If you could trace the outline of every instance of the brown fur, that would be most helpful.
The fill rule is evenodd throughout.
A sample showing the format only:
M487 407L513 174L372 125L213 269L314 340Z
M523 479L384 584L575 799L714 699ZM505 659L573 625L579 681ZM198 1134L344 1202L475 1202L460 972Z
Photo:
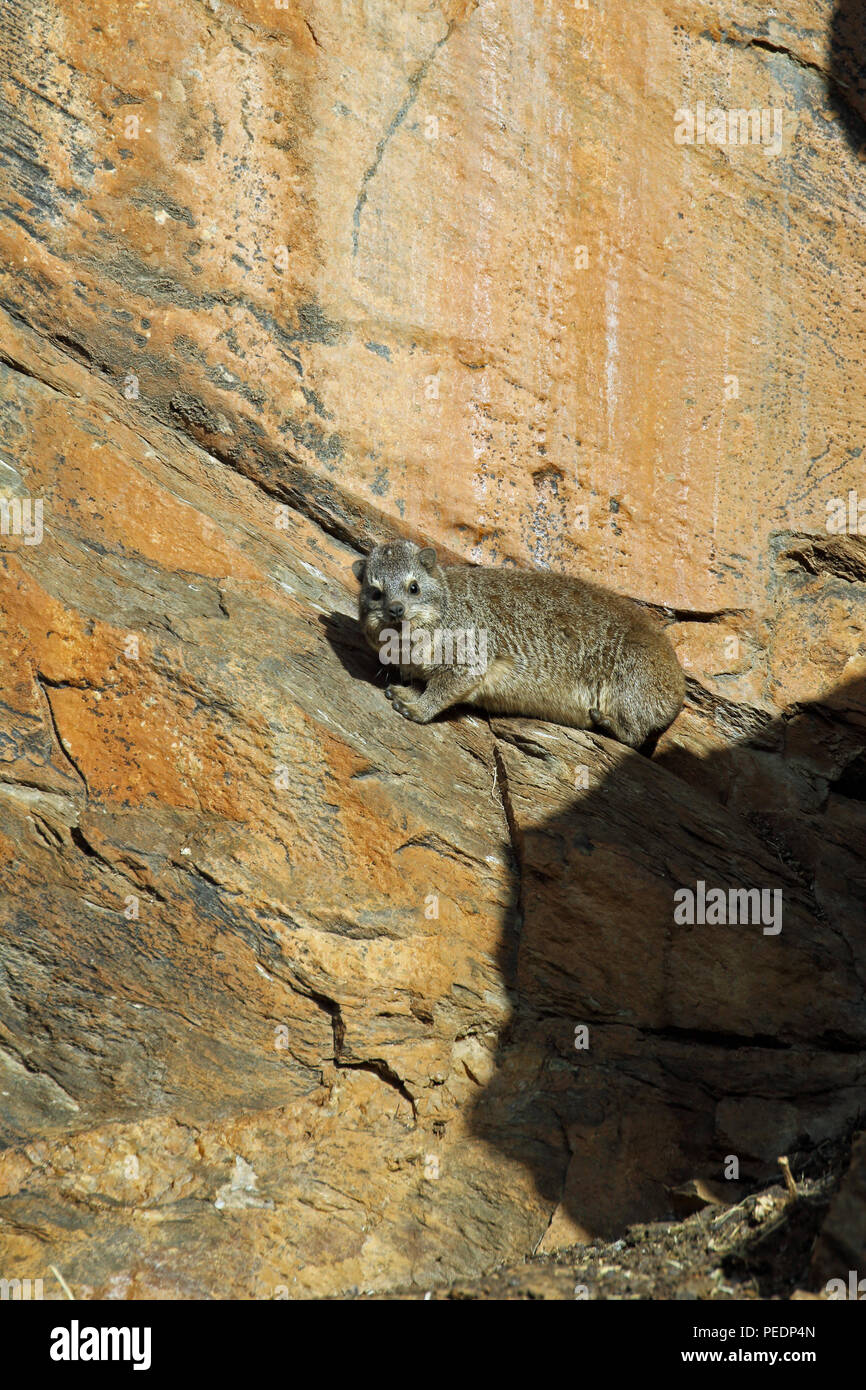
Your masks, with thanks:
M672 646L651 615L633 601L578 578L543 572L488 567L438 566L434 551L406 541L377 546L366 559L352 566L362 583L358 612L368 644L380 651L382 634L407 622L409 635L440 630L486 634L486 665L478 661L410 662L401 669L402 677L427 681L423 693L411 695L389 686L385 693L402 716L424 724L455 703L468 703L495 713L539 718L578 728L594 727L636 748L650 744L670 725L683 705L685 680Z

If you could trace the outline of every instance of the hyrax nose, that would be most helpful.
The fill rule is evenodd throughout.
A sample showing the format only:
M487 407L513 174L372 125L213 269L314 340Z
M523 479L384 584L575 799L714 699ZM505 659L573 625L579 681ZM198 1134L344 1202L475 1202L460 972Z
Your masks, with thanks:
M390 603L388 606L388 612L389 616L395 619L401 619L405 611L404 605L400 602L396 601Z

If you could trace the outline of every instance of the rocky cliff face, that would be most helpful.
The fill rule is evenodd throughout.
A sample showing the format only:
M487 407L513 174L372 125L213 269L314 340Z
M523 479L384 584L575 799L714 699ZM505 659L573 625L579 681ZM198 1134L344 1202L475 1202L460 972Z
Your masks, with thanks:
M0 1275L65 1280L80 1297L274 1297L431 1285L671 1212L671 1189L693 1178L720 1182L738 1159L738 1193L852 1126L866 1111L866 804L866 482L863 472L864 39L854 6L795 0L768 20L766 5L688 2L392 5L158 0L144 7L10 0L0 46L0 492L4 497L0 730ZM598 735L461 713L424 728L396 718L355 625L351 561L375 540L397 533L430 539L446 557L557 567L598 578L662 611L690 677L689 704L650 762ZM782 924L675 921L675 893L700 885L781 892ZM768 112L762 138L743 144L698 141L700 109ZM833 1227L822 1245L822 1278L858 1253Z

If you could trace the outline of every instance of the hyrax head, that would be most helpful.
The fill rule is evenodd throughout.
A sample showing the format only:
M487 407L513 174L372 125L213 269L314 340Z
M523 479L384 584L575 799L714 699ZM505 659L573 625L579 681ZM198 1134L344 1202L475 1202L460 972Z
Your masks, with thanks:
M436 562L436 553L432 547L420 547L410 540L380 544L365 559L353 562L353 572L360 581L359 616L364 633L371 645L378 646L379 634L388 629L399 629L403 621L418 627L435 626L439 619L443 589L443 575Z

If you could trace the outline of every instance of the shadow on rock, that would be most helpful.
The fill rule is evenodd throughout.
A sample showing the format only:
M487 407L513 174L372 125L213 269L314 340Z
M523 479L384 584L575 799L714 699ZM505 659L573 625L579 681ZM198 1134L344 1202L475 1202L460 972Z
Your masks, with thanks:
M831 39L829 96L836 104L850 144L856 150L866 148L866 0L838 0L833 19Z
M517 877L514 908L504 926L500 965L514 999L513 1016L498 1045L496 1067L475 1108L473 1130L509 1158L531 1168L540 1194L555 1208L542 1250L587 1237L619 1235L630 1222L675 1214L677 1187L694 1179L737 1193L778 1173L777 1158L788 1154L793 1166L866 1113L866 867L866 682L860 680L773 720L717 703L709 726L736 739L702 756L666 738L653 762L594 735L521 721L492 721ZM688 739L695 701L678 737Z

